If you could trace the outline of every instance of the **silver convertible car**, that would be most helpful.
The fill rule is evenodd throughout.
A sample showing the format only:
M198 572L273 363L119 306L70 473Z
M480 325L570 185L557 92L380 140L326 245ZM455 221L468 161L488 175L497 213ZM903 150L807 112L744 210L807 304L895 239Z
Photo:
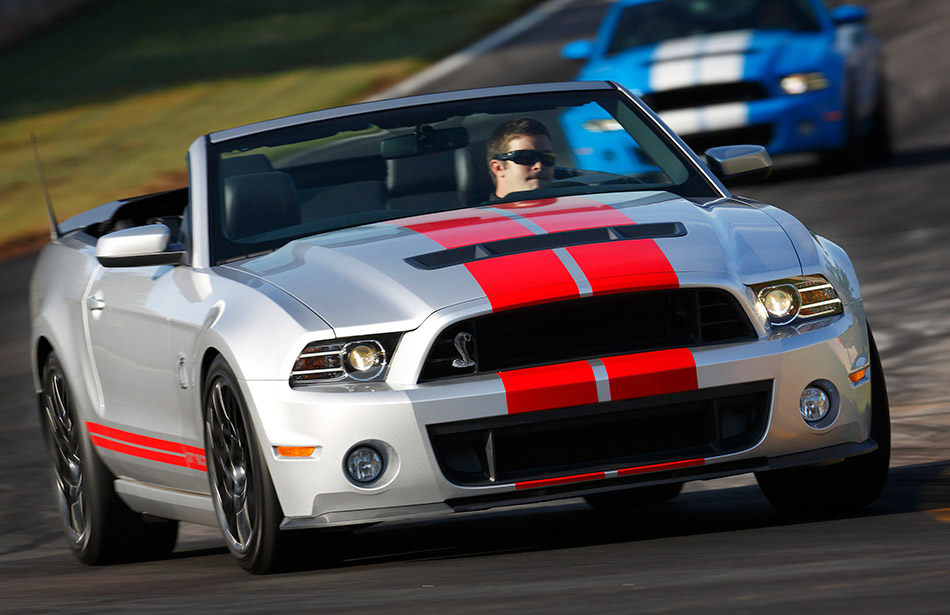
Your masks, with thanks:
M578 82L485 89L372 102L269 121L201 136L188 150L189 187L110 203L53 226L54 238L39 255L31 284L32 360L55 492L71 549L86 564L161 557L174 547L179 521L219 526L229 549L244 568L255 573L330 562L343 555L349 532L371 524L575 497L599 508L658 504L677 496L684 482L753 472L768 499L784 514L823 514L866 506L879 495L887 474L890 446L889 412L884 378L853 267L844 251L778 208L732 195L725 186L768 176L772 162L761 146L714 147L700 159L638 99L616 83ZM535 178L525 190L501 190L505 173ZM500 126L533 125L535 133L499 137Z

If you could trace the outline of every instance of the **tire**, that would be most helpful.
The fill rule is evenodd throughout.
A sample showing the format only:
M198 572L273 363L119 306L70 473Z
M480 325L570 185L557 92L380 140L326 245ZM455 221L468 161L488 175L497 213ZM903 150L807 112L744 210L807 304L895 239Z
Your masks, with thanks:
M880 494L885 484L888 472L891 442L889 407L884 376L876 345L869 329L871 381L871 436L879 447L872 452L827 466L791 468L756 473L756 478L763 492L772 505L782 513L792 516L805 516L846 512L862 508L872 503Z
M99 458L73 406L70 388L55 352L51 352L45 361L42 372L42 390L39 397L40 420L49 457L54 494L60 511L68 545L75 556L84 564L97 565L156 559L166 556L173 550L177 537L178 521L149 520L128 508L115 493L113 485L115 479Z
M652 485L616 491L597 493L584 496L585 501L594 508L609 509L659 505L670 501L679 495L684 483L665 483L667 484Z
M875 162L883 162L889 159L893 154L893 142L890 118L890 113L887 90L882 77L881 76L877 100L868 137L869 151L871 160Z
M850 102L846 107L846 139L842 147L820 153L820 164L822 168L831 173L844 173L863 169L869 163L869 155L867 139L862 135L856 112Z
M255 574L262 574L331 565L338 562L349 536L348 531L323 533L316 530L297 530L281 531L278 527L284 518L248 412L235 377L224 359L218 356L210 366L203 391L207 465L212 498L216 514L228 549L244 569Z

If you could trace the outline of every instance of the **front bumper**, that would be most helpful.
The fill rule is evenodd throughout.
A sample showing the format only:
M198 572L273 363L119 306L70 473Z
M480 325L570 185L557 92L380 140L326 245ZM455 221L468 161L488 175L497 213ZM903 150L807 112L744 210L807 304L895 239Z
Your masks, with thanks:
M836 318L808 324L797 331L778 331L751 342L691 349L696 383L689 390L511 414L510 397L500 376L491 374L421 385L290 388L286 381L242 381L285 519L284 527L321 527L368 523L572 496L642 484L702 479L842 458L874 450L870 435L870 377L852 384L848 375L869 362L863 306L857 301ZM801 390L818 379L833 383L841 399L834 422L820 429L808 426L799 415ZM359 485L347 478L344 467L346 453L358 444L371 444L386 457L384 474L371 485ZM313 446L317 450L308 458L282 458L275 453L275 446ZM491 469L484 439L494 432L496 450L508 438L508 451L499 455ZM630 451L608 434L654 431L631 439ZM448 455L444 436L465 434ZM600 398L610 389L594 369ZM748 407L735 409L737 397Z

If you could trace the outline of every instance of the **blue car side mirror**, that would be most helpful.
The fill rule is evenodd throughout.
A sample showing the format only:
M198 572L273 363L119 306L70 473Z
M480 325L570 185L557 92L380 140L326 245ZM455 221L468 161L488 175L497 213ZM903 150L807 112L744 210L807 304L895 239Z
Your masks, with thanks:
M853 23L862 23L868 20L869 13L864 7L853 5L843 5L834 9L832 13L832 18L836 26Z
M586 60L591 56L593 49L593 42L586 39L576 40L565 45L562 49L562 57L569 60Z

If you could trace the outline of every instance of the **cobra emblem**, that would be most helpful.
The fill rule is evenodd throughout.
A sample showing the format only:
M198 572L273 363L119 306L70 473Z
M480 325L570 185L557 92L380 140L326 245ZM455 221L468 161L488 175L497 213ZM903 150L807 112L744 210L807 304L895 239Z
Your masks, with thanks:
M460 357L453 360L452 365L453 367L462 369L474 366L475 362L468 353L468 344L472 339L471 333L464 331L457 334L454 339L454 345Z

